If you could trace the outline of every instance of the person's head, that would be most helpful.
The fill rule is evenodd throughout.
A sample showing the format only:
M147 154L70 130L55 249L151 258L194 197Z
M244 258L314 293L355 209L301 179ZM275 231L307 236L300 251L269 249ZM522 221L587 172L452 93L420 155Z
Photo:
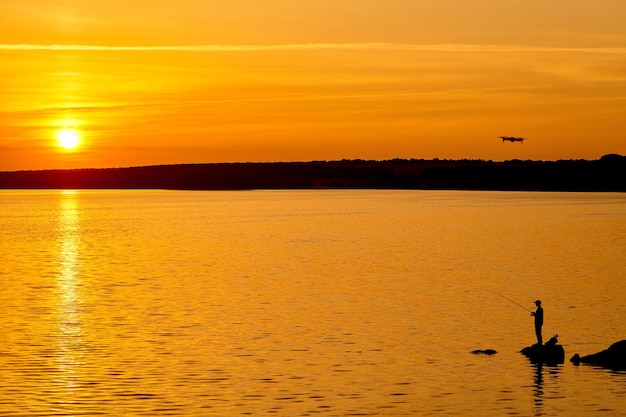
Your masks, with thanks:
M539 300L537 300L534 302L536 306L540 306L541 305L541 301Z

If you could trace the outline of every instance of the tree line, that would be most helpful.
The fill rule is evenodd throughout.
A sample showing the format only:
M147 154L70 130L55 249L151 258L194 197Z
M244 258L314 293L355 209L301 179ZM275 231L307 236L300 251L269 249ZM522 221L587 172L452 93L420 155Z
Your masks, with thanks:
M201 190L279 189L445 189L472 190L529 190L552 191L626 191L626 156L611 154L596 160L566 160L550 161L514 160L499 162L481 160L397 159L380 161L366 160L319 161L303 162L182 164L118 168L0 172L0 188L7 189L178 189Z

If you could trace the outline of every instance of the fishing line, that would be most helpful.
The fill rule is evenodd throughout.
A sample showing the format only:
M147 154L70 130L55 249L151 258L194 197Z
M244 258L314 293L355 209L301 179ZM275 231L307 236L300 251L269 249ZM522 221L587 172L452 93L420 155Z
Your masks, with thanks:
M514 304L527 311L531 313L533 313L533 311L525 307L511 299L503 295L492 290L487 290L505 299Z

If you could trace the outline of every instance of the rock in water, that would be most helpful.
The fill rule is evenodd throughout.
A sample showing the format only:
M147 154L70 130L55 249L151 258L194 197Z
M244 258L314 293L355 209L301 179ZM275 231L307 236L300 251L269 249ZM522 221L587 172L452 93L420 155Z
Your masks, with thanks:
M497 353L497 351L490 349L483 350L477 349L478 350L474 350L470 353L477 354L481 354L492 355Z
M576 365L583 363L617 369L626 369L626 339L613 344L607 349L597 353L580 357L577 353L569 360Z
M560 364L564 363L565 354L563 346L558 344L557 335L554 335L546 344L542 345L537 344L523 348L520 352L527 357L534 363L552 365Z

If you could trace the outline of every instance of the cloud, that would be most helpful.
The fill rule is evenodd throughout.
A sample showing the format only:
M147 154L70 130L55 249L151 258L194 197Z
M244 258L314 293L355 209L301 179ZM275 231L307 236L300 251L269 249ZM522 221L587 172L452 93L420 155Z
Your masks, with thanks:
M380 51L451 52L479 53L526 52L552 53L556 52L571 53L587 53L620 54L626 53L626 48L614 47L556 47L505 45L455 44L412 44L364 42L362 43L315 43L260 45L219 45L215 44L203 45L172 45L138 46L84 45L46 44L0 44L0 50L25 51L85 51L122 52L126 51L145 52L171 51L188 52L249 52L284 51L347 50Z

